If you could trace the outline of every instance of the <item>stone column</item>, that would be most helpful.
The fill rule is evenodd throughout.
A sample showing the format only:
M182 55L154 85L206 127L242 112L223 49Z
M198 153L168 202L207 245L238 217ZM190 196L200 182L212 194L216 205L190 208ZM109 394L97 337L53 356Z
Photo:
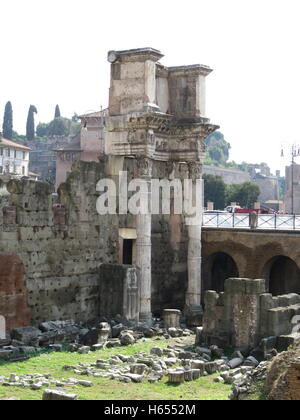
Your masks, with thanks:
M151 326L152 322L151 301L152 285L151 260L152 257L151 242L151 226L152 218L149 207L149 214L138 214L136 220L137 240L136 244L137 250L137 259L136 263L140 289L140 314L139 318L140 322L144 322ZM149 159L143 158L137 160L138 170L138 176L150 184L152 172L152 163ZM150 203L151 195L151 189L149 184L148 189L149 192L141 197L142 200L147 200L146 203Z
M186 293L186 314L188 325L191 327L196 327L202 325L202 315L203 313L201 303L201 272L202 250L201 238L202 226L202 216L196 217L193 225L188 226L188 289ZM195 186L196 180L201 178L201 164L198 162L194 162L189 165L190 178L193 180L193 190L196 191Z
M261 333L261 295L265 294L266 290L266 280L259 280L236 278L231 278L226 280L225 285L224 301L225 307L224 320L224 324L231 341L231 345L240 350L248 350L257 347L262 338Z
M164 310L163 314L164 324L164 325L166 329L173 328L180 328L180 323L181 311L179 310L175 310L169 309L171 310Z
M201 260L202 262L201 253L201 225L197 226L189 226L188 229L189 238L188 251L188 289L186 293L186 314L188 319L188 323L191 327L195 326L200 326L202 322L201 290Z

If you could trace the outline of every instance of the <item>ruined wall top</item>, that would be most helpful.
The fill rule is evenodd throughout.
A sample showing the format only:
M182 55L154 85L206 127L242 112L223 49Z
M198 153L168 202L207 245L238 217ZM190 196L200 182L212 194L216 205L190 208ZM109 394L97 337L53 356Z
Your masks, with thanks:
M133 49L121 51L108 51L108 61L112 63L121 62L134 62L150 60L155 61L155 62L164 57L164 55L158 50L151 48L141 48L137 49Z
M110 51L108 54L108 60L111 64L111 79L109 112L111 116L116 116L126 114L132 112L142 112L150 108L154 111L170 114L179 118L205 117L205 78L213 71L207 66L198 64L189 66L166 67L157 62L164 56L161 52L152 48L143 48L139 49L120 51Z

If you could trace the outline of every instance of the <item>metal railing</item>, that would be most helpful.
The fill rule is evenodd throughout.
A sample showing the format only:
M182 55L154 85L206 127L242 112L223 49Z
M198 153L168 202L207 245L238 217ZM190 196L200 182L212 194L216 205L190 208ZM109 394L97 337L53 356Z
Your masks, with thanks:
M250 214L233 214L229 213L225 214L203 214L203 227L212 228L237 229L247 229L270 230L300 230L300 215L291 215L269 214L258 214L256 223L251 225L251 219Z

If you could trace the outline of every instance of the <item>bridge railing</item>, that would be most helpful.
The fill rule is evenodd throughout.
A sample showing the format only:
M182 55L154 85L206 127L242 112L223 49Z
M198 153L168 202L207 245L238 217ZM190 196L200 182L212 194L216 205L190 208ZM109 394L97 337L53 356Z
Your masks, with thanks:
M203 218L203 227L213 228L236 229L241 229L239 228L247 229L251 229L251 222L249 214L233 214L229 213L219 214L214 214L204 213ZM300 230L300 215L290 215L268 214L257 214L257 224L253 227L252 223L252 229L267 230Z

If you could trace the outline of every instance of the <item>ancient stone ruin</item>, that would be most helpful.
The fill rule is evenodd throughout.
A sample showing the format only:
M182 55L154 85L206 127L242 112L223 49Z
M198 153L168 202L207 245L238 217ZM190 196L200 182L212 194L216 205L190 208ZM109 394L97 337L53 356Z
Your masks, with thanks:
M284 351L298 338L299 334L293 331L297 322L293 323L294 318L300 315L300 296L295 294L274 297L270 294L266 293L266 280L240 279L231 278L225 282L225 290L222 294L214 291L207 291L205 294L205 310L203 318L203 339L206 344L211 345L216 344L222 347L232 346L243 351L247 351L257 348L260 344L262 352L266 353L274 348L280 351Z
M202 267L201 215L190 225L188 212L175 212L175 192L170 192L171 214L132 214L118 202L115 213L100 214L97 208L101 191L97 187L100 180L106 179L114 182L120 193L124 182L139 179L149 185L153 179L171 182L191 180L194 187L201 178L205 138L217 129L205 115L205 80L211 71L208 66L197 65L166 68L159 62L164 55L151 48L123 51L111 51L108 57L111 64L111 80L109 106L105 121L105 143L102 139L97 162L74 162L71 172L56 193L51 183L12 179L7 185L7 204L0 209L0 315L5 317L7 337L0 336L0 357L9 360L19 360L38 353L43 345L54 351L61 351L66 342L70 350L84 354L101 349L130 345L143 338L165 339L187 337L197 333L196 343L191 351L175 346L163 351L154 347L150 355L137 353L132 359L121 356L87 366L73 366L64 368L81 375L87 374L138 383L145 377L154 383L167 375L170 383L181 383L219 372L215 381L234 385L232 399L247 394L251 377L266 376L265 358L269 361L296 341L293 319L300 315L300 294L276 296L268 294L266 280L241 278L226 279L224 292L209 290L203 296ZM8 386L17 382L39 389L56 384L50 377L19 377L2 378L0 382ZM76 395L59 394L47 389L43 399L76 399ZM299 367L297 363L289 369L286 378L290 384L297 383ZM152 202L151 188L141 198ZM233 348L230 357L223 356L227 347ZM86 380L78 385L90 386Z
M205 80L211 71L208 66L197 65L168 68L159 63L163 56L160 52L151 48L110 52L111 76L109 111L105 123L105 154L99 155L99 162L76 162L66 182L59 187L57 197L52 186L47 183L26 181L11 181L7 186L9 194L9 205L2 209L0 224L0 248L7 263L0 275L0 313L7 317L7 328L38 324L48 320L66 320L85 321L96 316L122 314L130 320L152 323L152 314L161 316L164 309L174 308L184 310L191 326L198 326L201 319L201 219L193 227L186 224L186 214L154 215L99 215L95 206L100 195L96 188L99 179L108 178L120 184L119 174L126 171L129 179L140 178L149 183L152 178L169 181L190 179L195 183L201 176L205 138L217 128L205 115ZM121 265L134 267L129 269Z

